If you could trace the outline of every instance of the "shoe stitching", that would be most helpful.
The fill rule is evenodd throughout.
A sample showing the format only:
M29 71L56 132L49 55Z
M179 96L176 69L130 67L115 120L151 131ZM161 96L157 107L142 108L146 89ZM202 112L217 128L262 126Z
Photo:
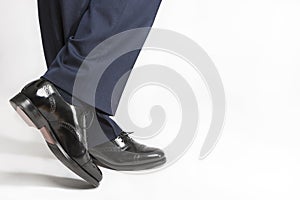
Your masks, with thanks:
M56 101L54 97L52 96L49 97L50 109L50 113L54 113L56 110L57 105L56 107Z
M100 150L103 152L121 152L122 150L118 148L112 147L104 147Z
M82 136L78 133L76 128L72 125L67 122L61 121L57 122L63 127L67 128L69 130L76 135L79 139L79 141L82 141Z

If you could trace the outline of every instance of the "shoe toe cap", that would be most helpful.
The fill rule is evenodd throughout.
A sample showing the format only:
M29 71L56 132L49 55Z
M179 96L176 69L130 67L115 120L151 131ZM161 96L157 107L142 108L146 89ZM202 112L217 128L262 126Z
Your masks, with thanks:
M99 182L102 180L102 173L99 168L98 168L96 164L93 163L92 159L86 163L83 167L91 176Z

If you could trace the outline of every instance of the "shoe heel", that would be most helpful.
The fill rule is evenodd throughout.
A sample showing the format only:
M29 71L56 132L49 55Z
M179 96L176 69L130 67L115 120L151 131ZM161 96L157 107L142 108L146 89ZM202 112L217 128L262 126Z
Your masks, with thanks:
M12 106L16 111L28 125L40 129L45 126L44 118L39 111L33 104L30 99L25 96L24 94L20 93L18 94L10 100L10 103Z
M48 124L48 123L39 111L34 105L29 98L27 98L24 94L20 93L19 93L9 101L12 106L21 117L27 124L28 126L33 127L34 127L40 130L44 138L47 142L51 144L55 144L55 141L47 127L50 127L46 125Z

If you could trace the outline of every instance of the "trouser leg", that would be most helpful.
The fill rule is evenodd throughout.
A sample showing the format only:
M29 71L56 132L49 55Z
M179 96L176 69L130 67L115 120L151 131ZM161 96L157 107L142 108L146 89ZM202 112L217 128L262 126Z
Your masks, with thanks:
M83 14L88 7L90 0L38 0L38 10L40 26L43 46L47 67L50 68L51 64L54 60L59 52L65 45L68 38L74 35L76 31Z
M78 69L86 55L98 44L109 37L117 33L134 28L145 27L151 27L161 0L127 0L129 1L118 0L38 0L40 25L41 29L44 51L48 68L44 76L46 78L62 89L63 96L70 102L73 84ZM121 85L121 90L118 91L114 102L110 102L114 86L120 77L125 73L131 70L140 51L134 51L119 58L110 66L110 70L105 75L105 80L100 83L97 89L95 105L97 109L103 112L96 112L98 120L105 134L101 134L91 131L92 135L88 137L92 146L115 138L121 131L120 127L106 115L102 114L104 112L113 116L123 89L125 87L126 79ZM78 99L85 100L79 96Z
M67 40L75 33L82 16L88 7L90 0L38 0L38 7L40 26L42 39L45 58L48 69L49 68L59 52L65 45ZM105 141L115 139L122 130L114 121L104 114L98 111L96 114L97 120L93 123L99 123L103 131L104 132L97 132L97 136L92 135L88 137L88 143L91 145L95 145ZM72 98L71 94L65 91L58 87L57 89L59 90L61 94L67 102L72 103ZM92 133L93 126L88 133ZM64 84L68 84L67 82Z
M44 77L69 93L72 93L76 75L86 78L88 84L88 73L90 73L88 68L81 74L77 74L79 68L86 57L96 46L108 38L114 35L127 30L143 27L150 27L153 22L160 4L160 0L91 0L81 17L76 30L72 36L68 37L65 44L58 53L54 60L50 65ZM114 115L120 98L126 83L129 73L120 85L118 82L118 90L114 91L115 86L122 76L132 69L140 50L136 50L122 56L113 62L105 72L105 75L98 85L95 99L91 99L90 91L84 89L76 96L81 100L89 104L95 103L96 108L110 115ZM68 5L64 5L67 13L68 11ZM99 68L104 67L99 65Z

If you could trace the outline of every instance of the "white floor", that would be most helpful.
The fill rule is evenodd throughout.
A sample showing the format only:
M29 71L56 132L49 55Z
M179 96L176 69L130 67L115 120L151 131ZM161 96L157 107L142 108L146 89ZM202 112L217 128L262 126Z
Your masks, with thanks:
M142 174L131 174L102 169L104 177L99 188L91 189L75 175L58 162L48 150L39 132L26 126L8 104L8 99L21 89L25 83L40 76L45 69L41 43L39 33L35 1L11 0L1 2L0 63L0 89L1 93L0 104L0 196L0 200L21 199L81 199L96 198L108 200L121 198L128 199L222 199L243 200L264 199L299 199L300 173L300 131L299 124L300 108L299 53L300 41L299 36L300 2L293 0L231 0L227 1L215 0L188 0L184 1L174 0L164 0L154 26L174 30L189 36L200 44L214 61L223 79L227 98L227 116L222 138L212 153L205 160L198 160L200 150L207 125L204 125L194 143L186 154L172 166L154 173ZM143 63L143 54L138 62ZM207 106L203 100L203 111Z

